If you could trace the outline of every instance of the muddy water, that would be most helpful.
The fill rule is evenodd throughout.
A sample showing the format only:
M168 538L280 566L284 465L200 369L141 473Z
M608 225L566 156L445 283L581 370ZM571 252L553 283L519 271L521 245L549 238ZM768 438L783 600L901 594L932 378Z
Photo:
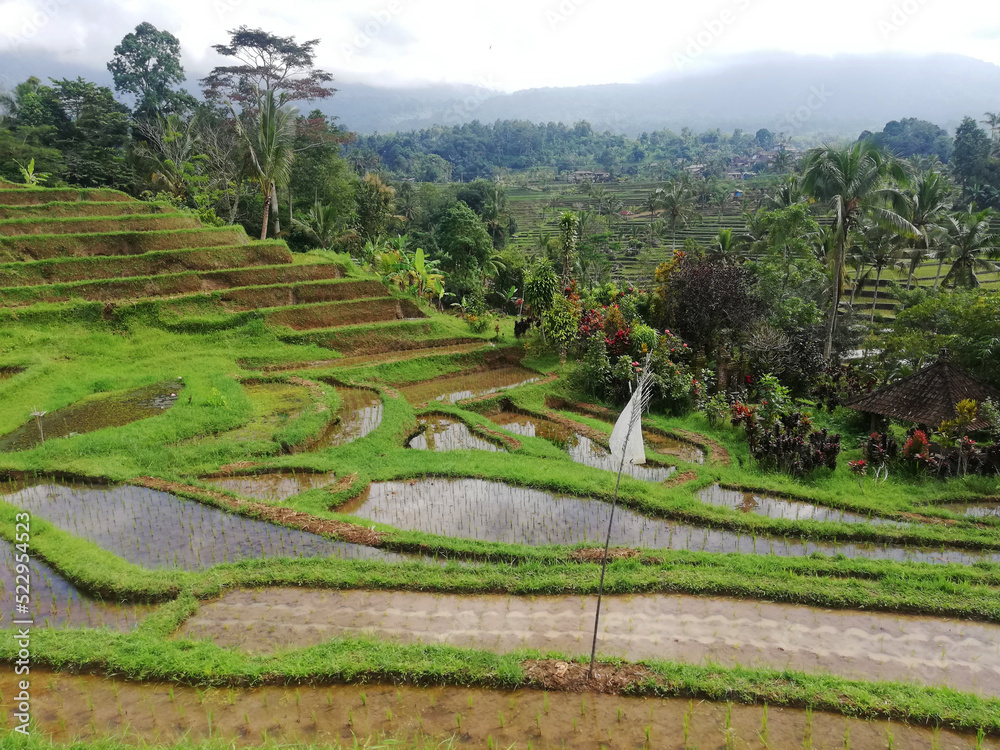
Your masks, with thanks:
M417 405L437 400L453 403L465 399L500 391L512 387L536 381L541 377L538 373L519 366L507 366L476 373L458 374L407 385L397 386L397 388L408 402Z
M273 473L210 479L211 484L247 497L274 502L281 502L297 494L329 484L337 480L332 475L300 472L296 473Z
M32 669L31 692L37 730L57 743L123 736L132 743L202 742L210 737L239 746L300 743L319 744L341 742L350 748L370 738L391 738L406 743L418 736L443 746L511 749L628 750L645 747L679 750L683 748L748 748L810 748L832 750L847 747L870 749L893 746L910 750L956 750L976 747L976 737L883 721L868 722L823 712L675 699L657 699L528 690L506 691L471 688L394 686L381 684L221 689L200 689L160 683L137 683ZM14 677L6 670L0 677L3 695L16 695ZM1000 744L988 738L980 747L999 748ZM8 727L14 721L4 714Z
M374 390L337 385L336 390L342 401L338 414L339 419L314 446L313 450L342 445L352 442L369 434L381 424L383 413L383 406L380 395Z
M534 545L604 542L611 505L601 501L561 495L482 480L466 479L428 479L408 482L371 483L370 489L338 511L403 529L479 540ZM1000 562L1000 553L970 550L909 548L856 543L829 543L750 535L674 522L666 519L647 517L621 506L615 513L611 545L710 552L804 556L816 553L861 558L917 562L972 564L979 561Z
M608 450L585 436L557 423L540 418L508 411L503 411L490 416L494 422L517 434L529 437L541 437L549 440L566 449L573 461L589 466L617 473L621 464L615 461ZM677 469L671 466L625 464L624 469L625 474L644 481L663 482Z
M961 503L943 504L938 507L973 518L1000 517L1000 502L983 502L981 503Z
M674 456L685 462L703 464L705 459L704 451L695 445L648 430L643 430L643 435L646 443L652 447L657 453Z
M653 659L827 672L854 679L908 681L1000 696L1000 625L925 617L878 614L724 598L648 594L604 597L598 653L634 661ZM341 635L369 634L404 643L444 644L507 653L523 648L589 655L596 597L590 596L550 596L458 595L403 592L333 591L290 588L233 591L206 605L181 628L179 635L258 653L314 645Z
M87 400L46 414L38 419L34 418L16 430L0 438L0 451L15 451L31 449L47 440L95 431L104 428L121 426L162 413L176 402L181 383L173 382L143 387L123 394Z
M420 450L444 451L461 450L482 450L490 452L499 452L503 449L495 444L473 434L467 425L453 417L436 414L418 417L418 424L426 429L409 440L407 447Z
M119 605L96 600L80 593L76 587L43 562L34 557L29 557L29 611L17 619L32 619L32 627L107 627L118 630L128 630L134 628L151 608L145 605ZM15 611L15 593L24 593L15 588L24 584L23 580L17 580L13 545L0 538L0 622L0 628L12 627L11 620Z
M333 557L367 559L404 560L402 556L359 545L331 541L320 536L228 513L219 509L162 492L135 486L98 486L42 484L23 488L4 486L0 499L26 510L133 563L152 568L177 567L188 570L198 570L222 563L264 557Z
M789 500L759 495L752 492L725 489L716 484L699 493L698 498L708 504L733 508L748 513L753 513L773 518L825 521L845 523L861 523L879 526L904 527L909 524L875 516L868 516L816 505L806 502Z
M467 343L405 350L399 350L377 355L370 355L350 356L324 363L324 367L345 368L383 364L426 357L470 352L484 347L485 343L481 340L472 340Z

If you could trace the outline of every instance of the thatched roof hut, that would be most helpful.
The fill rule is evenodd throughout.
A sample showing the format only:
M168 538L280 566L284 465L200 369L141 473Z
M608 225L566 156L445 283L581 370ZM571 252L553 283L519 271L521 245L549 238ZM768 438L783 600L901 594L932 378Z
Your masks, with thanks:
M967 372L948 361L947 352L943 352L937 361L913 374L866 395L857 398L845 404L850 408L873 415L935 427L945 420L956 417L956 403L966 399L972 399L980 403L988 398L1000 403L1000 391L976 379ZM981 418L971 424L971 429L982 429L989 424Z

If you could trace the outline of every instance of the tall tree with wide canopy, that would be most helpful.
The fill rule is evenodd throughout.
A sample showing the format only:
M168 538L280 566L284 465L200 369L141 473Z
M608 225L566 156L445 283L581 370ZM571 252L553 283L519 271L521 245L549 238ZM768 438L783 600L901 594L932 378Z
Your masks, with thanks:
M831 358L839 306L842 294L845 254L851 232L856 230L866 217L880 226L892 229L905 236L915 236L918 232L913 225L888 205L899 201L899 191L888 184L891 179L902 183L907 177L905 168L899 161L887 155L869 141L860 141L846 148L820 147L807 152L804 167L803 189L818 201L828 203L833 214L834 250L832 295L823 356Z
M113 77L116 92L130 93L136 97L135 116L143 118L152 118L161 115L179 112L191 108L196 102L185 90L176 91L172 88L185 80L184 70L180 62L180 41L168 31L161 31L146 21L137 26L134 32L127 34L115 48L114 56L107 66Z
M287 184L291 176L291 165L295 155L294 144L297 109L286 106L285 98L269 89L259 93L256 100L256 127L247 127L240 118L233 113L238 130L246 145L249 160L253 169L255 182L260 186L264 201L264 206L261 239L266 239L268 234L269 218L273 213L275 236L281 231L278 213L277 188Z
M314 68L315 48L321 40L315 39L300 43L296 42L294 37L281 37L265 31L242 26L230 31L230 44L212 45L216 52L225 57L234 59L238 64L216 67L200 82L207 100L228 99L243 103L253 103L256 97L255 91L271 90L283 95L285 101L322 99L334 94L336 89L325 85L334 79L325 71Z

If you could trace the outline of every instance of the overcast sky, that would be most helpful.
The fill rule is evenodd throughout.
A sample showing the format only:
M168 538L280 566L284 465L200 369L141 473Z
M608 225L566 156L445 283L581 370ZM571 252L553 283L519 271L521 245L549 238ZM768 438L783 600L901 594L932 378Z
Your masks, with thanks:
M316 62L339 80L391 85L415 82L467 83L508 91L532 87L627 82L696 70L741 54L766 50L814 54L893 52L962 54L1000 65L1000 7L987 0L841 0L835 3L800 0L722 0L718 2L666 2L662 0L517 0L351 0L344 2L301 0L172 0L168 3L133 0L0 0L0 54L48 55L59 62L103 68L121 38L145 20L176 35L180 40L188 75L201 76L220 61L210 45L227 41L227 30L244 24L302 40L321 38Z

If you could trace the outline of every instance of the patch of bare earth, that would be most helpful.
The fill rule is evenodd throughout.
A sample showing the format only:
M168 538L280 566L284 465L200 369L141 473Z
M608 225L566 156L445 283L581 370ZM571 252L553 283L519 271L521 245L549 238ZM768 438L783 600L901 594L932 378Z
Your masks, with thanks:
M675 486L697 479L697 474L693 471L685 471L674 476L664 482L662 486Z
M527 660L521 663L530 687L568 692L593 692L609 694L618 694L630 686L655 678L656 674L643 665L627 664L617 665L606 663L596 663L593 676L589 676L589 665L557 660Z
M306 513L287 508L278 507L262 503L243 501L221 492L216 492L193 486L152 477L139 477L134 483L155 490L199 498L207 498L247 515L282 525L321 535L333 536L342 541L368 546L379 547L383 542L383 535L367 528L330 519L321 519Z
M578 562L601 562L604 558L604 552L603 548L587 548L574 551L568 559ZM629 548L609 548L607 555L607 560L612 561L626 559L630 559L640 554L639 549Z

